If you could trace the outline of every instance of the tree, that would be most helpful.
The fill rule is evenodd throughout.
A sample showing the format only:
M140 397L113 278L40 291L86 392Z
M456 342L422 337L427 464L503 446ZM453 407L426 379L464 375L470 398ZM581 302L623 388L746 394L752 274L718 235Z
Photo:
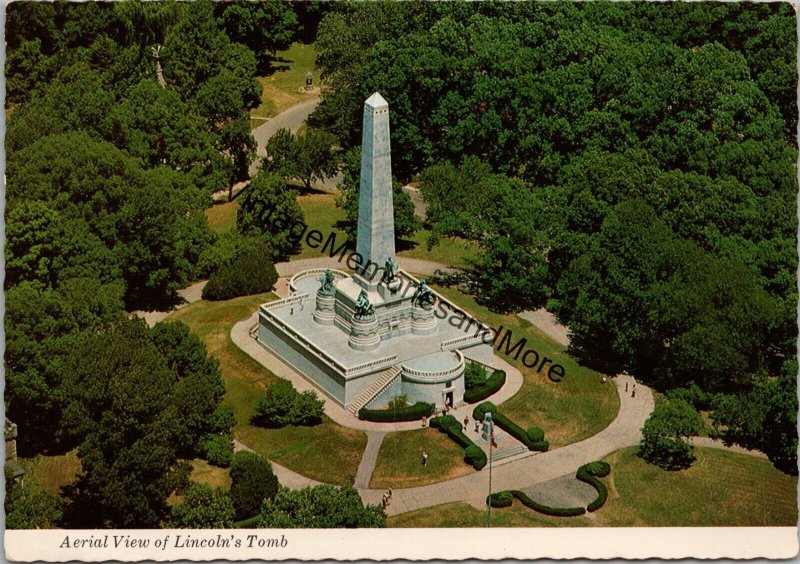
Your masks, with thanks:
M274 499L266 499L262 505L258 527L264 528L385 528L385 512L377 505L364 505L357 491L351 485L338 488L328 485L320 485L296 490L281 487Z
M263 238L273 251L273 257L285 257L294 249L298 242L304 225L303 213L297 201L297 192L287 187L283 179L279 176L259 172L252 180L241 199L240 207L237 213L237 229L244 235Z
M234 520L234 508L230 497L222 489L216 489L204 484L192 484L185 493L183 500L172 508L172 520L170 526L174 528L188 528L209 529L232 528Z
M283 427L288 425L301 426L309 426L318 424L322 421L324 402L318 398L316 392L309 390L298 393L289 381L281 379L268 387L264 394L256 404L251 421L255 425L273 428Z
M270 291L278 279L278 274L272 261L272 253L270 247L260 239L246 238L247 244L241 247L236 254L230 261L220 265L216 271L212 273L202 293L203 299L214 300L223 300L245 295L251 295Z
M338 169L338 161L337 154L333 147L336 142L335 138L326 132L308 127L301 133L295 135L285 128L280 130L266 143L266 157L262 162L262 171L278 174L301 181L307 190L311 189L312 182L321 181L328 177L334 176Z
M215 9L217 16L231 41L244 44L253 52L260 61L264 61L268 54L273 54L277 51L288 48L294 35L298 28L298 19L292 7L280 2L231 2L215 4Z
M270 463L263 456L247 451L239 451L234 454L231 464L230 475L232 482L230 493L237 520L247 519L257 515L263 501L274 498L278 490L278 482L272 470Z
M167 498L186 476L188 468L177 463L177 449L183 415L176 399L177 376L169 368L150 338L146 325L140 319L119 323L109 330L94 335L72 353L63 366L64 426L80 444L78 451L83 471L66 495L70 500L66 516L69 526L112 528L150 528L158 526L168 514Z
M11 529L49 529L58 527L62 516L61 501L57 496L41 488L33 477L26 477L24 482L7 483L5 500L6 528Z
M658 400L655 409L646 422L642 430L642 440L638 454L647 461L669 470L674 470L688 467L693 460L692 452L693 448L685 439L700 433L704 427L704 423L695 409L686 401L678 399Z

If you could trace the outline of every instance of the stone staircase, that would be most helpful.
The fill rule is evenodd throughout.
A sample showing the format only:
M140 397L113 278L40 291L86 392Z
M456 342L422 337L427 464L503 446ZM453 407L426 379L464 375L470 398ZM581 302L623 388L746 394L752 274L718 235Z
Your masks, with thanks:
M356 416L360 409L365 406L374 398L389 386L400 374L402 370L399 366L391 366L383 371L379 376L354 402L347 406L348 410Z
M527 447L523 445L519 445L511 447L500 450L495 450L492 454L492 462L495 463L504 459L519 455L528 451Z

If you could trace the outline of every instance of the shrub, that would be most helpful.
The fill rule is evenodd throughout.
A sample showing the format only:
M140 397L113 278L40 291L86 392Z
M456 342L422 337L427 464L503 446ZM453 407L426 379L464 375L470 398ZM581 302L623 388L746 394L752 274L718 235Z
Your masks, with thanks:
M312 426L321 423L324 412L323 407L324 401L319 399L314 391L306 390L296 396L287 415L286 424L290 425L305 426Z
M513 496L511 491L504 491L500 492L494 493L487 497L487 505L490 505L491 507L498 508L508 507L512 505L513 500Z
M470 450L469 456L465 451L465 461L471 464L476 470L480 470L486 465L488 461L484 452L463 433L461 423L451 415L432 418L430 422L430 426L437 429L441 432L445 433L455 442L460 446L465 449L473 447L478 450Z
M544 437L544 432L541 428L537 427L530 427L527 431L527 436L530 442L538 442L543 441Z
M223 403L218 405L213 414L211 420L211 429L213 433L226 434L230 433L231 428L236 425L236 421L233 406L227 403Z
M600 461L587 464L580 467L576 474L576 478L594 487L598 493L598 497L587 506L587 510L591 512L595 511L604 505L607 499L608 493L606 486L599 479L595 477L600 475L605 476L610 472L610 466L606 463Z
M465 389L470 390L483 385L486 381L486 368L480 363L469 361L466 366L464 375L465 377Z
M307 426L314 426L322 421L324 401L319 399L314 391L308 390L301 393L297 392L289 381L280 380L267 388L264 394L256 404L251 421L254 425L271 428L280 428L288 425Z
M227 435L214 434L205 436L203 443L203 452L206 459L210 464L224 468L230 465L233 454L233 444L231 439Z
M501 370L495 370L489 378L485 380L483 384L465 391L464 400L467 403L474 403L481 401L499 391L505 383L506 379L506 373Z
M465 452L464 461L475 468L480 469L486 465L487 461L485 452L475 444L466 447Z
M499 427L507 432L516 439L524 444L529 450L540 451L546 451L550 448L548 441L544 440L544 432L540 429L536 427L532 427L529 431L540 431L542 437L538 440L531 440L528 432L502 414L492 402L486 401L475 407L473 411L473 417L479 420L483 420L486 413L491 413L494 423Z
M359 419L376 422L390 422L411 421L420 419L424 416L429 416L433 413L435 406L432 404L422 402L418 402L410 406L395 409L373 410L362 408L358 414Z
M687 386L670 390L665 393L668 400L678 399L683 400L692 405L695 409L700 410L709 409L711 406L711 397L704 391L692 380Z
M408 400L406 395L398 395L391 399L388 403L388 409L400 409L404 408L408 406Z
M230 490L230 496L233 502L237 520L246 519L258 514L265 499L274 499L278 489L278 481L273 472L269 461L263 457L255 453L247 451L242 451L234 454L231 464L230 475L232 482Z
M232 262L223 264L210 276L207 285L203 288L202 297L207 300L224 300L246 295L251 295L270 291L279 277L272 261L270 248L262 241L253 239L251 243L243 248Z
M560 508L544 505L534 501L523 492L518 490L512 490L510 493L527 507L541 513L548 515L560 517L566 517L583 515L586 511L583 507Z
M222 489L216 489L204 484L194 484L188 488L182 501L172 508L172 521L169 526L176 528L192 528L215 529L232 527L235 512L231 499Z

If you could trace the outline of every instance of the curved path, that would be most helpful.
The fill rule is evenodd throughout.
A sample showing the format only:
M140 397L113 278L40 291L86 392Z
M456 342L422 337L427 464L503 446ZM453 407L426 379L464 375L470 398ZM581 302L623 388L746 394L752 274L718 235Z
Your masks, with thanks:
M280 129L285 128L295 132L304 122L317 106L320 101L320 97L316 96L291 107L252 130L253 136L256 142L256 153L258 157L262 157L266 154L265 149L266 142ZM259 170L260 159L256 158L249 168L249 172L251 177Z

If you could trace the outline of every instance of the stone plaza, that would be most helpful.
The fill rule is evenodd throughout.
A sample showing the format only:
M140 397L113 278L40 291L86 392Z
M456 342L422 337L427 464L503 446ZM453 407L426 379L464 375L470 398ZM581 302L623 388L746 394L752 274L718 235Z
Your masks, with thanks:
M396 261L388 105L378 92L366 99L364 107L356 255L359 259L353 274L333 269L313 269L297 273L289 283L290 297L260 306L257 336L259 343L313 383L331 398L355 414L363 407L385 408L393 397L405 396L409 403L422 401L441 406L462 404L465 387L464 374L466 362L477 362L493 370L491 329L477 321L412 275L399 268Z

